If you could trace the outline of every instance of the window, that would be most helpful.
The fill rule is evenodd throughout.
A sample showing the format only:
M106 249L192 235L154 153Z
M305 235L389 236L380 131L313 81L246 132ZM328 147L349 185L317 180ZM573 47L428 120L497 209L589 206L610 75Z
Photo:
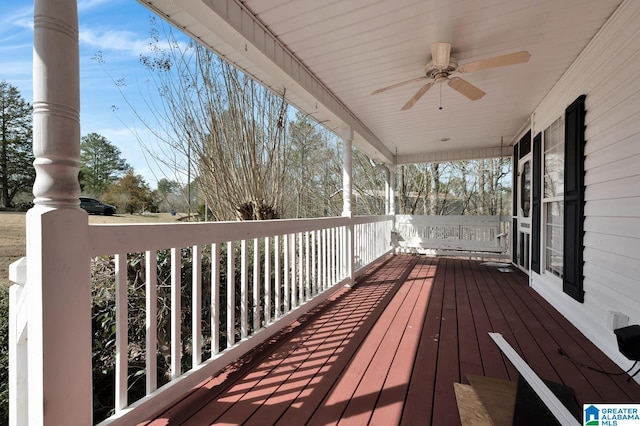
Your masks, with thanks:
M564 117L561 117L544 131L544 154L543 159L544 179L543 207L545 228L544 241L544 266L545 270L561 278L563 274L563 268L564 210L564 123Z
M531 204L531 161L526 161L523 166L522 174L521 179L521 187L520 191L521 195L521 205L522 213L523 217L527 218L530 216Z

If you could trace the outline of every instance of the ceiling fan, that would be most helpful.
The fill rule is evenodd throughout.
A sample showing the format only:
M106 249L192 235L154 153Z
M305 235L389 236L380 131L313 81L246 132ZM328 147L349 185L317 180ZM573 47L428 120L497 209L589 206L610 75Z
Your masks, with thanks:
M457 59L451 56L451 43L437 42L431 45L432 59L425 67L424 75L375 90L370 94L374 95L419 81L430 80L417 91L414 95L400 110L408 110L436 83L446 83L452 88L468 98L475 101L483 97L486 93L471 83L457 76L451 77L451 73L469 73L494 68L528 62L531 55L527 50L484 59L464 64L458 65Z

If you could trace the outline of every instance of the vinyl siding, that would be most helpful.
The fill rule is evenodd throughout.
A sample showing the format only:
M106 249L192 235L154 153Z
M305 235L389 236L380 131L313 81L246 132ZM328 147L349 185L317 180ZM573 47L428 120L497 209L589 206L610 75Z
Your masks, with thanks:
M534 114L534 133L542 131L563 113L565 108L579 96L586 93L585 200L585 220L584 281L585 301L581 305L562 293L562 285L557 279L532 273L532 285L586 335L622 366L632 365L618 351L614 335L607 325L610 310L620 311L630 317L630 324L640 324L640 43L640 2L631 0L623 3L536 110Z

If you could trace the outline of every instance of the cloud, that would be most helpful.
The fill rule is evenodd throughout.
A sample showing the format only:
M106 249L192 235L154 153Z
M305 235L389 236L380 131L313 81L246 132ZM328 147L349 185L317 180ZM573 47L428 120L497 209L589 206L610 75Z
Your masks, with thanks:
M104 5L111 5L113 4L113 0L82 0L78 1L78 10L80 13L86 11L90 9Z
M100 51L114 51L123 53L136 57L149 51L150 41L147 37L143 37L139 34L125 30L101 29L96 29L84 27L80 29L79 36L80 42L90 48Z
M8 76L12 78L18 78L31 77L32 68L32 62L28 58L24 60L4 61L0 70L0 76Z
M29 6L21 7L8 12L3 13L0 17L0 26L1 32L13 33L14 28L28 29L33 30L33 12L34 14L33 3Z

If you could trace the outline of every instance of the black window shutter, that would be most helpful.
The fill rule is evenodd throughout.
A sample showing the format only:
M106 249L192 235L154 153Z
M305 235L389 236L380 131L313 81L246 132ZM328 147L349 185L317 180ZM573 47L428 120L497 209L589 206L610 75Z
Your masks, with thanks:
M563 291L579 302L584 302L583 279L584 222L584 156L585 134L585 95L581 95L565 110L565 159L564 182L564 220Z
M532 194L532 203L531 252L531 269L539 275L541 267L540 241L541 237L541 220L542 174L542 150L541 146L542 138L541 133L538 133L533 140L533 147Z
M512 191L512 206L513 222L511 231L512 237L511 251L512 253L512 261L517 264L518 245L518 223L517 219L518 211L518 181L519 153L519 144L514 144L512 168L513 166Z

